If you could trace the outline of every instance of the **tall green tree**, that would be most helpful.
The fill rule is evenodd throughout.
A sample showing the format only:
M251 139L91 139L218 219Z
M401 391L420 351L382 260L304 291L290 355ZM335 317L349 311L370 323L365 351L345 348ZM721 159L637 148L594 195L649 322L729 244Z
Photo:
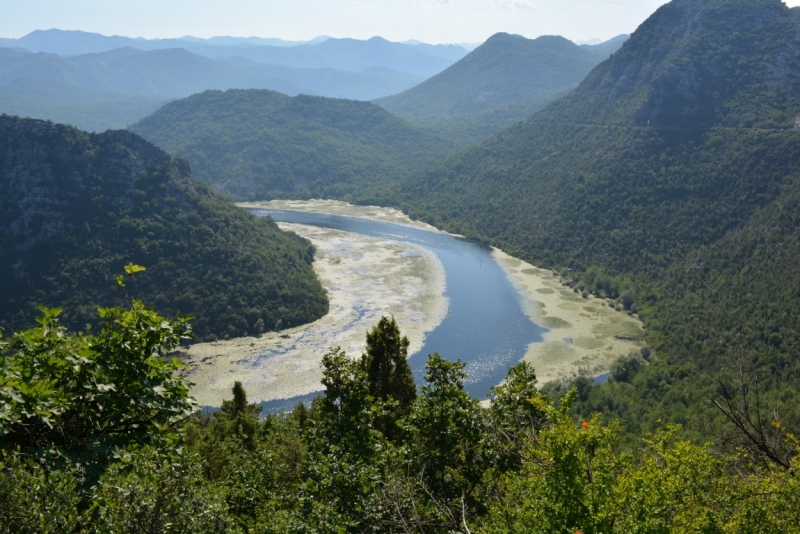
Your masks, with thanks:
M386 436L391 439L398 439L400 434L396 421L408 414L416 398L416 386L413 374L407 360L409 343L408 337L401 336L400 330L394 318L382 317L379 322L367 335L367 351L362 356L361 364L366 376L370 395L386 407L385 414L375 421L375 426Z

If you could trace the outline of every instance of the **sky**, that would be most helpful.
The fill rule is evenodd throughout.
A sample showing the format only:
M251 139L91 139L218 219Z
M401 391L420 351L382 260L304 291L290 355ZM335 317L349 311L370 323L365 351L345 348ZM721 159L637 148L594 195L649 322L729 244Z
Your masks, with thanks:
M393 41L418 40L431 43L477 43L500 31L519 34L531 38L541 35L558 34L573 40L607 39L623 33L630 33L666 0L269 0L0 0L0 37L20 37L36 29L54 28L149 38L180 37L186 35L205 37L220 35L274 37L290 40L306 40L322 35L363 39L378 35ZM788 0L788 5L800 5L800 0Z

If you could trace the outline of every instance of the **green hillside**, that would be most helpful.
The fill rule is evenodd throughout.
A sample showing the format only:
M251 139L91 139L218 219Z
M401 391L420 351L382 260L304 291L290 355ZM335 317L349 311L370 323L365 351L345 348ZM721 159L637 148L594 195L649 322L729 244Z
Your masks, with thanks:
M578 46L562 37L545 36L532 40L520 36L498 33L449 68L405 92L376 100L375 103L408 120L423 122L442 131L451 131L468 142L481 140L540 109L557 97L577 86L595 66L608 57L615 49ZM622 44L614 42L613 48Z
M64 322L76 328L97 322L96 306L111 306L120 298L113 279L129 261L148 268L128 289L129 294L174 315L180 313L195 315L194 325L199 336L208 338L247 335L274 328L276 323L296 325L312 321L327 313L327 298L312 269L313 249L308 241L280 231L274 223L247 214L191 177L189 166L128 131L110 131L100 135L88 134L67 126L2 115L0 121L0 277L3 297L0 301L0 325L10 332L31 324L39 305L65 307Z
M800 320L795 303L800 291L800 280L786 264L796 247L795 202L800 186L800 133L789 130L800 112L800 66L796 60L798 13L778 0L673 0L650 17L615 55L594 70L576 90L526 120L415 178L404 187L407 211L447 230L484 240L540 265L558 268L576 288L617 297L628 291L620 303L640 312L648 328L648 339L660 356L656 364L643 368L638 382L598 388L588 400L590 408L621 416L632 431L651 430L665 413L679 421L699 423L695 415L707 406L699 382L724 367L742 362L769 372L772 391L796 391L785 386L798 379L796 354L800 341ZM798 416L796 392L783 399Z
M191 164L196 177L235 199L265 199L274 196L306 196L366 199L453 151L452 144L404 121L371 103L299 95L294 98L270 91L248 90L231 90L226 92L210 91L168 104L133 126L132 130L169 151L187 158Z
M521 101L537 100L566 91L576 86L602 58L562 37L546 36L532 40L499 32L451 67L411 89L397 95L379 99L375 102L400 116L421 119L445 118L452 115L472 114Z

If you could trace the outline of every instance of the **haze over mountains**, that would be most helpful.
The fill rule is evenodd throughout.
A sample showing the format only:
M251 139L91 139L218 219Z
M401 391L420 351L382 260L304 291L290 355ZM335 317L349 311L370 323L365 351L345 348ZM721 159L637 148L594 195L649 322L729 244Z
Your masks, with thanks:
M622 46L628 36L620 36L605 43L593 46L579 46L562 37L546 36L531 40L520 36L498 33L464 58L442 72L405 92L376 100L378 104L404 118L450 129L477 128L470 140L477 141L529 115L562 94L576 87L594 67Z
M153 111L166 101L211 89L246 88L266 88L290 95L303 94L367 100L402 91L417 84L468 53L461 46L392 43L380 38L361 41L350 39L322 39L303 44L285 42L275 47L264 43L269 40L225 38L210 39L148 40L55 30L34 32L20 39L0 40L0 75L0 111L17 115L39 117L72 124L91 131L125 127ZM76 88L96 93L92 103L77 95ZM37 96L31 99L25 91L33 91Z
M307 43L267 43L273 41L255 38L215 38L204 40L193 38L150 40L59 30L36 31L20 39L0 40L8 48L0 48L0 111L16 115L39 117L75 125L88 130L125 127L150 113L167 101L211 89L258 88L274 90L291 96L302 94L364 100L393 95L379 103L405 117L416 120L433 115L418 104L434 93L438 95L427 104L429 109L442 107L437 117L447 116L450 120L441 134L458 132L462 145L477 141L536 110L558 94L573 87L594 64L620 46L624 36L599 45L579 47L563 39L547 38L531 41L518 36L497 36L471 53L461 46L393 43L378 37L367 40L321 38ZM455 118L481 112L485 115L458 122ZM416 88L423 80L446 69L441 75ZM456 70L446 68L459 61ZM415 92L403 93L413 87Z
M36 30L18 39L0 38L0 47L13 47L22 48L32 52L44 52L62 55L79 55L104 52L127 47L143 50L151 50L171 48L185 48L194 46L225 47L273 46L295 46L301 44L317 44L330 38L323 36L307 41L295 42L272 38L246 37L215 37L204 39L188 36L181 38L156 39L134 38L119 36L108 36L90 32L51 29L47 30Z

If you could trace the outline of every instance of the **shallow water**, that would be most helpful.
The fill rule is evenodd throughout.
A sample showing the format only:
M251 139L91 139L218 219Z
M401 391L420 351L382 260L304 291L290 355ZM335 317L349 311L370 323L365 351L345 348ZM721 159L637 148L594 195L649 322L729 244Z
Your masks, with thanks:
M270 216L276 221L311 225L336 229L368 236L416 244L436 253L443 266L447 277L445 294L450 304L447 315L440 325L427 334L423 348L408 359L420 386L423 382L427 355L437 352L449 360L459 359L467 364L465 388L474 398L485 399L490 389L501 382L510 367L521 361L530 343L540 341L547 330L533 323L523 312L522 297L513 286L502 269L492 258L490 249L456 237L416 228L369 220L332 215L284 210L252 209L257 216ZM279 400L262 403L266 411L290 409L300 401L309 402L316 394L291 399Z

